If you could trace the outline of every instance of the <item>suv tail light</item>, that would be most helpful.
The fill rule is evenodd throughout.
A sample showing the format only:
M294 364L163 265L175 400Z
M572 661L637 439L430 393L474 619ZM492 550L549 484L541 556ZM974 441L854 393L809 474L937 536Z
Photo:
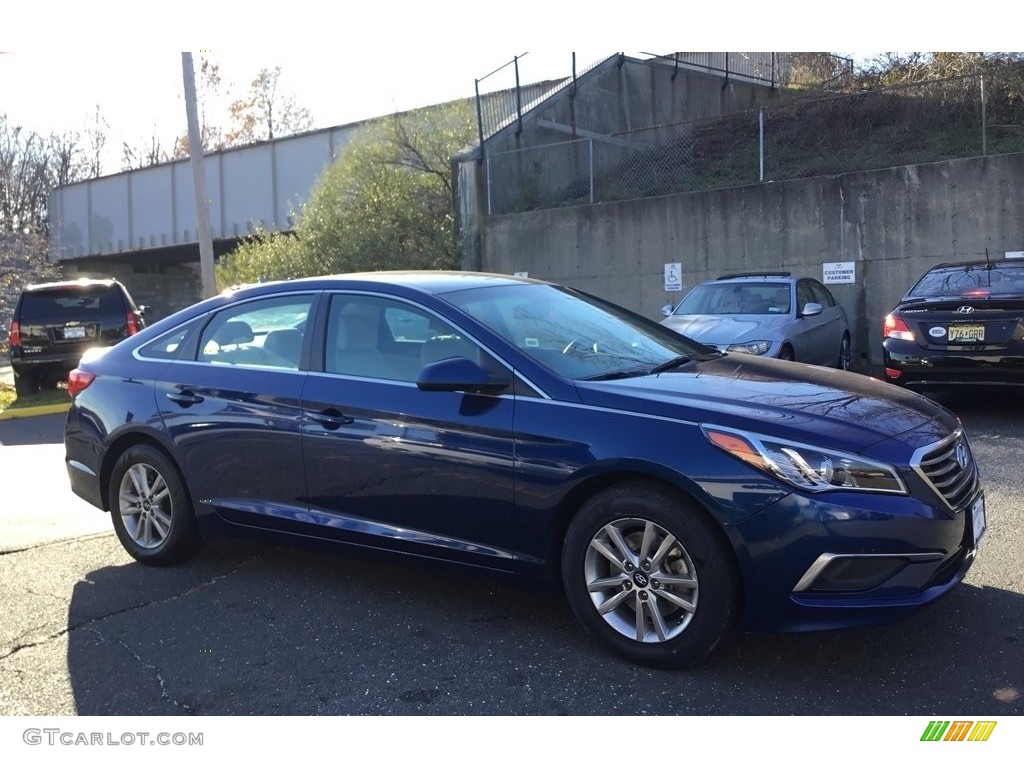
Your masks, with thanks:
M13 347L20 346L20 326L18 322L12 320L10 324L9 341L9 346Z
M134 311L128 310L126 313L126 320L127 334L130 336L136 334L139 330L138 319Z
M68 375L67 388L69 394L72 398L85 389L95 380L95 374L83 370L75 367Z
M915 340L913 334L902 318L889 313L885 318L883 330L883 337L911 341Z

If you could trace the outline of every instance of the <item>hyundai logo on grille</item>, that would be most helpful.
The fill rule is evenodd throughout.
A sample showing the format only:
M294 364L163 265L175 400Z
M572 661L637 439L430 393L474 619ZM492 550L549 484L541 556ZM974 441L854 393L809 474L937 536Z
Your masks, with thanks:
M958 313L967 314L974 312L974 306L965 305L958 308L957 311Z
M955 458L960 467L966 469L968 465L968 455L966 445L962 442L958 442L955 449Z

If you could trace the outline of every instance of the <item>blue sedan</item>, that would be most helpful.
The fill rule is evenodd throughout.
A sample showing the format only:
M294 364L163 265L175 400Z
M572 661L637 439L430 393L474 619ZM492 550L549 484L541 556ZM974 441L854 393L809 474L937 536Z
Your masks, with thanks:
M67 469L74 492L109 514L126 552L143 564L166 565L187 560L208 536L253 534L399 553L560 583L580 623L612 651L639 664L677 668L700 661L735 628L782 631L848 627L899 619L957 586L972 563L985 528L984 495L967 439L955 415L921 396L857 374L711 349L613 304L564 287L494 274L378 273L304 279L230 291L181 311L117 345L88 354L68 379L73 398L65 433Z

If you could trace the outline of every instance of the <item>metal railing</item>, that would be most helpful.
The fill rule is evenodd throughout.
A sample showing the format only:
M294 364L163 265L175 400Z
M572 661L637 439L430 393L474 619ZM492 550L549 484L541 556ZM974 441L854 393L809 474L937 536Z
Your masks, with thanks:
M576 79L597 65L600 61L592 63L578 70L575 53L571 54L571 60L567 57L565 78L522 85L520 81L520 64L529 53L525 53L514 58L481 78L475 80L475 87L479 140L481 145L498 131L514 122L521 123L522 117L534 102L560 88L572 87Z
M759 82L769 84L771 88L798 85L827 88L839 83L853 73L853 59L825 52L785 53L773 52L677 52L669 54L646 54L671 64L677 71L680 66L694 67L723 75L726 83L735 75Z
M487 153L486 172L488 211L494 214L636 198L814 176L838 174L1024 150L1024 68L1017 68L877 90L810 99L798 99L733 114L503 152Z

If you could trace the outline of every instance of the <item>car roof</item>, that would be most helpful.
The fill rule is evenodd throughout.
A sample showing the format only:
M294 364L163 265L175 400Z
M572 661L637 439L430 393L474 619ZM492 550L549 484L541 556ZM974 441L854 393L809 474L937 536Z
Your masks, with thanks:
M263 289L272 289L284 285L293 286L297 289L328 289L342 287L371 287L375 284L399 285L433 295L474 288L521 284L548 284L543 281L533 279L493 273L450 271L424 271L380 271L327 275L237 286L228 290L232 292L259 293Z
M1024 267L1024 260L1018 259L999 259L997 260L974 260L966 262L954 263L943 263L929 269L928 272L933 272L943 270L949 270L954 271L958 269L971 268L981 268Z
M736 280L753 281L792 281L800 278L793 278L791 272L774 272L763 271L759 272L735 273L725 274L705 282L732 281Z
M113 279L97 279L81 278L81 279L70 281L61 281L29 285L24 288L24 291L29 292L66 288L82 288L94 286L99 286L110 287L121 284L117 280Z

